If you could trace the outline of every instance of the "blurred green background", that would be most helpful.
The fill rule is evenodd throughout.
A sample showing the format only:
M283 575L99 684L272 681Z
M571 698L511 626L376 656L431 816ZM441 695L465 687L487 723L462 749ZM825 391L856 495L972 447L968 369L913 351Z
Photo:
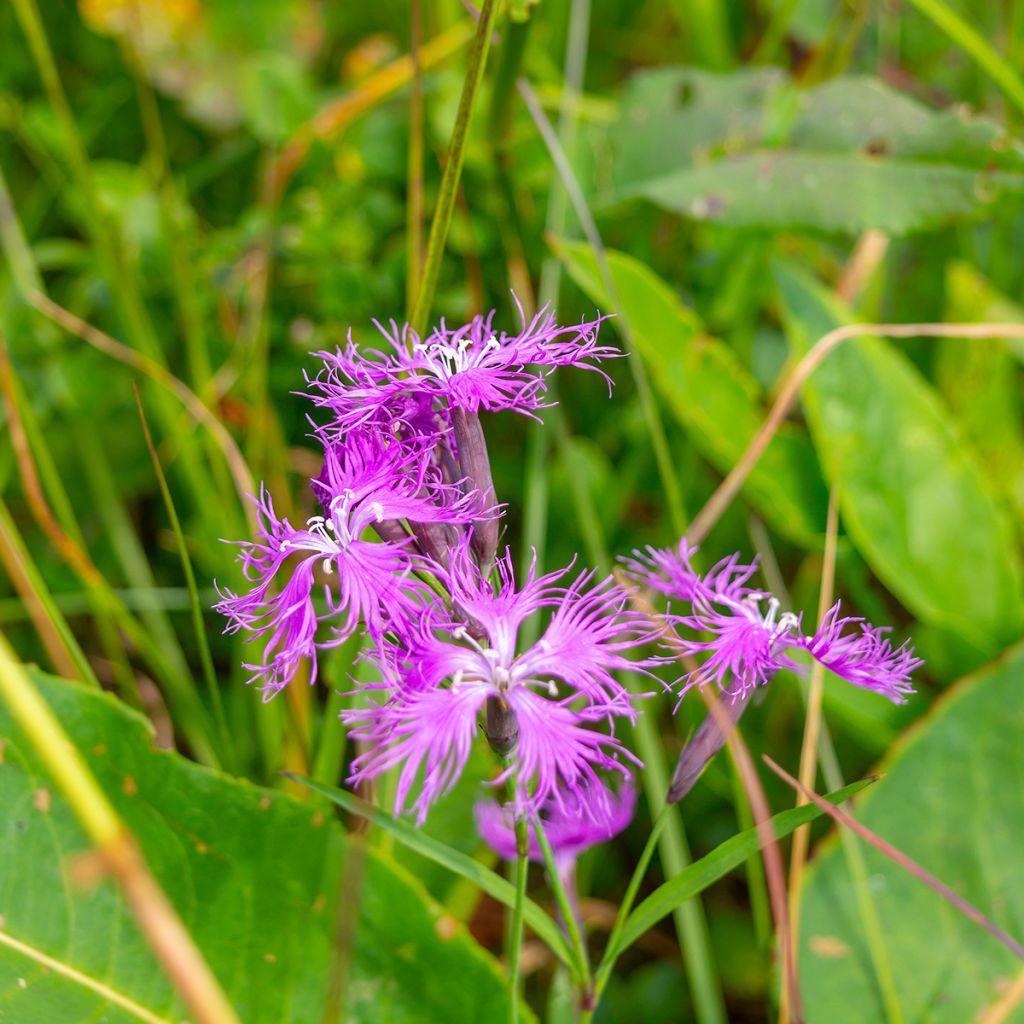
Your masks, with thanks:
M0 625L24 660L112 691L154 723L158 745L255 782L283 789L282 767L338 785L347 754L335 712L357 648L333 652L314 691L298 683L270 705L244 684L245 644L219 635L212 582L239 587L232 541L250 536L239 483L264 480L293 522L313 513L308 479L319 470L300 387L318 349L376 336L371 320L405 319L418 276L408 271L431 215L462 84L474 20L457 0L360 4L240 0L17 0L0 8L0 320L4 347L4 424L0 444ZM938 0L517 1L502 14L474 119L433 314L454 323L496 306L498 324L515 327L513 289L528 308L553 298L563 322L614 312L602 335L634 352L614 365L612 398L596 374L563 374L543 427L511 414L486 419L499 497L509 505L506 537L522 563L533 545L550 568L577 553L603 569L638 546L672 544L745 449L796 359L842 322L1023 322L1024 148L1024 3ZM835 587L846 609L912 638L927 665L915 676L920 693L902 708L826 679L825 715L840 772L850 781L885 759L892 773L864 803L865 819L1018 934L1024 929L1022 754L1020 527L1024 510L1023 340L850 341L825 363L701 551L706 563L737 550L762 556L764 583L812 623L817 612L830 488L840 508ZM964 1020L999 1001L1019 966L880 861L859 862L830 840L804 886L801 970L808 1020ZM774 1015L772 941L759 866L712 887L691 923L707 962L696 968L666 920L625 958L598 1017L604 1021L761 1020ZM693 855L704 855L749 820L727 759L718 760L684 804L682 819ZM749 745L795 767L804 723L803 686L786 674L743 719ZM502 949L497 907L435 866L375 838L384 861L404 864L493 953ZM580 866L597 944L650 828L645 808L628 834ZM606 274L515 81L522 77L559 131L580 192L608 251ZM470 773L427 830L480 857L469 810L480 787ZM205 610L198 634L179 547L140 421L132 384L136 382ZM668 765L703 712L694 698L673 719L671 698L650 713ZM551 960L539 949L526 981L533 1008L561 1020ZM253 1009L250 1020L321 1020L295 1008ZM774 808L792 803L792 792L764 773ZM352 1019L381 1019L370 998ZM493 770L481 751L477 780Z

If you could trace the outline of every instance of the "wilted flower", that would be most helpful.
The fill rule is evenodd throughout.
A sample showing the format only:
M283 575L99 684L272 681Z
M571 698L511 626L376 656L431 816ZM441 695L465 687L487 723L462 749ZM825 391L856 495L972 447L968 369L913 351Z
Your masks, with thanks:
M538 577L532 566L523 585L517 588L509 552L496 561L497 586L483 575L463 544L454 551L446 580L452 601L452 621L421 617L418 627L403 635L401 645L384 646L379 661L389 698L382 706L345 712L345 720L357 727L351 735L368 747L353 763L353 783L400 765L395 810L403 811L422 771L419 793L411 803L422 823L430 805L456 781L466 763L481 713L486 711L488 737L498 752L509 757L509 765L496 782L511 776L517 780L517 810L524 812L548 804L563 806L580 790L597 785L597 769L625 772L618 755L635 760L613 735L595 730L593 726L636 717L630 693L611 675L614 670L635 668L646 663L632 660L626 655L652 632L626 607L627 597L610 578L594 585L591 573L582 573L569 586L558 586L569 568ZM541 638L520 653L517 646L519 628L528 617L546 607L555 610Z
M839 617L840 603L831 608L813 637L803 634L801 617L788 612L780 613L780 601L769 593L746 586L758 566L740 563L737 554L723 560L702 576L692 568L694 550L683 537L677 549L648 549L627 562L627 569L635 579L691 606L686 614L670 608L669 621L701 634L711 634L710 639L680 638L683 652L705 657L701 667L685 676L686 685L714 680L724 693L738 699L754 687L766 684L778 669L796 667L788 653L802 648L831 671L859 687L877 692L900 704L913 689L909 675L922 664L907 641L895 648L885 636L888 628L877 628L856 617Z
M631 778L627 778L614 793L602 783L580 788L559 804L551 801L540 807L538 814L546 837L552 848L556 867L562 874L586 850L609 840L624 830L632 819L636 802L636 792ZM503 859L511 861L517 858L517 842L512 809L489 800L479 802L474 809L478 830L484 841ZM529 820L529 859L542 864L543 859L534 824Z

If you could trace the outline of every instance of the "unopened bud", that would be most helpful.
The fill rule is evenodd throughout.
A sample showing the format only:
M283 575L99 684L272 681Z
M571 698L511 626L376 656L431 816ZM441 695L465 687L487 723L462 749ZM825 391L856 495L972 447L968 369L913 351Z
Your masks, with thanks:
M491 510L497 503L496 494L494 489L485 437L478 415L454 406L451 410L451 419L458 449L460 468L466 479L467 486L478 491L486 507ZM494 517L474 521L471 545L481 567L486 571L491 565L498 545L499 523Z
M518 743L519 735L519 727L515 713L506 700L498 696L491 696L487 698L485 712L485 735L493 751L500 757L506 757L514 751Z
M719 700L717 712L710 711L691 740L682 751L675 767L666 799L671 804L680 801L692 788L708 763L719 751L725 743L731 730L739 719L754 692L753 686L731 701Z

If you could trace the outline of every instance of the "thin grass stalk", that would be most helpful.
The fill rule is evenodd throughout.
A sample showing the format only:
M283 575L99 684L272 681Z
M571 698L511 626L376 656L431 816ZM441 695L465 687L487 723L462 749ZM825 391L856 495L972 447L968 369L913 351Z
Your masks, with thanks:
M563 878L557 867L553 849L547 837L539 815L535 815L530 823L538 842L548 876L555 902L561 916L564 929L581 971L578 981L584 1006L592 1000L592 977L588 951L578 912L567 889Z
M25 607L55 671L63 677L79 681L98 688L100 684L88 660L49 591L43 578L22 541L6 505L0 497L0 559L16 592L20 595Z
M168 977L199 1024L240 1024L232 1005L162 889L158 885L130 833L125 828L78 751L47 704L43 701L23 666L16 659L6 640L0 635L0 695L63 794L108 871L118 883L140 929Z
M690 62L709 67L715 70L725 70L734 63L735 54L727 19L727 4L720 0L670 0L669 5L682 30L683 36L687 44Z
M144 437L175 539L186 585L190 599L190 608L194 634L215 723L228 766L236 765L233 746L224 711L221 695L203 620L203 610L199 600L197 583L188 549L171 493L150 433L137 385L132 384Z
M967 53L1004 93L1007 98L1020 112L1024 112L1024 82L1015 70L971 24L942 0L908 0L912 5L934 24L958 47Z
M818 761L818 751L822 721L824 666L816 659L811 670L806 700L805 720L801 746L799 774L801 784L809 789L814 788ZM817 622L821 623L833 602L835 582L835 567L838 527L838 489L834 486L830 490L827 517L821 581L819 591ZM791 846L789 881L791 944L797 959L799 946L799 921L801 906L803 872L810 839L810 827L803 826L794 833ZM789 1006L784 992L779 1017L780 1024L789 1024ZM797 794L796 806L801 806L807 801L802 792Z
M39 509L47 505L46 494L57 510L56 517L61 529L81 548L84 541L62 481L45 440L44 432L40 430L19 379L13 374L2 330L0 330L0 374L10 430L11 441L27 500L38 520ZM137 692L137 684L122 647L116 626L102 598L93 587L88 590L89 603L101 648L110 665L113 680L118 690L130 701Z
M673 916L680 944L680 951L694 1003L697 1019L702 1024L723 1024L727 1020L724 1001L714 962L702 899L695 897L674 909ZM633 731L640 757L644 764L641 776L649 808L662 807L668 788L668 772L652 712L649 707L638 718ZM589 559L603 573L611 570L611 557L591 494L584 481L569 469L569 480ZM658 843L659 854L666 878L679 873L690 863L689 848L680 812L673 809L668 812ZM571 440L561 407L555 407L552 411L560 450L567 467L571 467L570 444Z
M616 914L616 918L607 941L604 954L595 971L594 990L594 1001L597 1005L610 978L619 954L618 944L626 921L635 903L639 889L658 844L659 837L671 810L669 806L665 805L654 821L650 833L632 874Z
M618 315L616 326L623 340L654 452L674 532L683 533L687 520L681 488L670 451L660 412L649 383L648 375L641 356L637 353L630 325L621 303L600 234L569 161L552 126L529 83L520 77L517 87L546 146L596 260L605 290Z
M719 520L738 493L788 414L798 396L801 387L834 348L848 340L864 336L899 338L932 337L946 337L983 340L1006 338L1024 338L1024 324L990 323L919 323L903 324L881 323L863 323L839 326L823 335L793 368L783 384L763 424L740 458L697 515L686 532L687 538L694 545L701 543Z
M136 349L158 364L163 364L163 351L148 315L135 277L130 269L119 237L109 224L101 205L88 155L66 96L35 0L14 0L14 8L50 104L56 114L63 146L82 200L88 236L98 257L126 332ZM199 461L191 434L182 434L182 470L199 508L203 508L203 498L210 490L210 482ZM164 397L159 402L160 415L169 431L174 428L174 408Z
M469 128L485 67L498 6L497 0L484 0L469 56L466 74L442 176L438 198L431 224L424 261L422 279L411 319L412 327L420 337L424 336L428 323L441 263L458 191Z
M521 957L524 933L524 917L528 876L529 840L528 822L525 815L515 812L514 827L516 839L516 858L514 868L515 896L506 936L509 996L509 1024L518 1024L519 1016ZM510 774L506 783L507 800L514 805L517 800L517 790L515 776ZM503 770L509 771L511 764L510 757L502 757Z
M955 909L982 928L1019 959L1024 961L1024 944L1008 933L939 879L919 864L841 808L832 804L813 791L807 789L767 755L763 755L763 759L770 769L791 787L804 795L807 799L837 822L863 839L872 847L925 884Z
M548 485L548 465L551 446L548 427L543 423L531 423L527 429L522 545L523 559L530 559L535 554L539 566L543 567L547 533L549 492ZM570 0L570 7L557 135L561 148L571 157L575 153L579 130L578 106L586 68L590 19L590 0ZM552 168L549 182L545 220L545 236L561 237L567 226L568 198L556 168ZM538 299L540 306L552 305L557 301L562 274L562 262L549 253L542 263ZM523 624L524 644L533 644L539 631L539 621L534 616Z
M411 317L416 298L423 262L424 188L425 121L424 112L422 50L423 22L422 0L410 0L410 58L412 69L409 108L409 133L407 167L407 191L406 246L407 260L406 283L406 318Z

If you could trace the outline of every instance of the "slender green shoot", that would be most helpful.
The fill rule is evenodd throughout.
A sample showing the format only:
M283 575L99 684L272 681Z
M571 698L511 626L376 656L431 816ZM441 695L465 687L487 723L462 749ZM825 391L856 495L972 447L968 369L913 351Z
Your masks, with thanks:
M167 481L152 439L137 385L133 383L133 390L144 436L177 545L183 573L190 598L192 623L203 673L208 690L215 723L225 756L223 760L229 767L236 764L232 740L225 716L220 689L207 638L195 575L182 528Z
M1018 110L1024 113L1024 82L1015 70L971 24L942 0L909 0L915 7L949 37L952 42L970 55L981 68L999 87Z
M426 332L444 250L455 204L465 154L468 132L485 67L498 6L497 0L484 0L468 61L467 71L453 129L427 244L420 287L411 318L412 327L422 337Z

